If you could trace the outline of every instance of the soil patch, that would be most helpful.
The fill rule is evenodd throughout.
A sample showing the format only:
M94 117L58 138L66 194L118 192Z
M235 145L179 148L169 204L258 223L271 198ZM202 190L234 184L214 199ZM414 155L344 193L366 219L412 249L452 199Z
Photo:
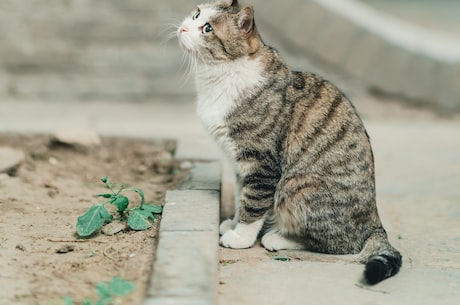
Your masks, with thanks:
M0 145L20 149L25 153L25 159L18 168L0 176L0 299L2 304L62 304L62 296L69 296L79 303L85 298L96 299L95 284L99 282L107 282L117 275L136 284L136 291L122 300L124 304L141 304L146 292L151 272L151 263L154 258L160 217L156 220L155 225L148 230L140 232L127 231L111 236L100 233L89 239L78 239L75 232L76 218L100 200L92 195L106 191L99 178L108 175L111 181L130 184L143 190L147 202L163 205L166 189L174 189L186 174L172 155L176 144L172 141L155 142L140 139L102 138L101 145L89 148L76 147L54 143L48 135L24 135L0 134ZM134 193L130 199L133 203L139 203Z

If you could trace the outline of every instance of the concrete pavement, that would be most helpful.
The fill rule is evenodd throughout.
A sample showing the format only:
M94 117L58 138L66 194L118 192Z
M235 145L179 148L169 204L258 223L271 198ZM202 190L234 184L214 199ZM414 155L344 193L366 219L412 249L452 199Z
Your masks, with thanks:
M179 145L177 153L178 158L185 156L194 159L210 159L218 157L218 151L204 131L198 119L195 115L194 97L190 95L187 99L170 101L163 99L153 100L149 103L97 102L75 102L9 101L0 101L0 131L26 132L49 133L61 128L87 128L96 130L99 134L123 136L159 138L173 138L178 140Z

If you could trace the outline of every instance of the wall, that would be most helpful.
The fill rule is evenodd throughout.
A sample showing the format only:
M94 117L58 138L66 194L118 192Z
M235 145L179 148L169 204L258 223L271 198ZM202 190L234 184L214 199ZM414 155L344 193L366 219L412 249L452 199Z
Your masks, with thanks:
M85 100L99 99L110 100L149 100L152 96L185 95L192 91L191 84L183 79L182 53L175 40L168 42L167 37L173 30L170 24L175 23L194 7L193 1L179 0L170 1L146 0L1 0L0 4L0 99L4 99Z

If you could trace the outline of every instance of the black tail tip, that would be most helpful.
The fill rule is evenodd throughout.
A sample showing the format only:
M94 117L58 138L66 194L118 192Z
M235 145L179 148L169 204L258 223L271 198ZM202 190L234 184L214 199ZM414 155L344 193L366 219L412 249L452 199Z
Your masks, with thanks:
M367 263L365 267L364 276L366 280L369 285L373 285L378 283L381 281L398 273L402 263L401 256L398 252L395 256L381 255L375 256L370 259Z
M365 267L364 276L366 280L369 285L373 285L376 284L386 278L387 272L387 267L383 262L375 260L372 260L367 263Z

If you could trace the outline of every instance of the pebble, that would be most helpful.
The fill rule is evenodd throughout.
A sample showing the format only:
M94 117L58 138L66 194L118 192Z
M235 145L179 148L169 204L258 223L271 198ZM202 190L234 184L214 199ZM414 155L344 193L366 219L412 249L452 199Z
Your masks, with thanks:
M93 146L97 146L101 144L101 140L98 134L94 130L90 129L62 129L55 132L53 138L55 142L61 143L73 146L78 146L88 148Z
M174 168L175 162L171 153L166 151L162 151L164 152L161 152L157 155L153 164L153 169L155 173L160 174L170 174L171 172Z
M184 170L188 170L193 168L193 163L190 161L182 161L180 164L180 169Z
M15 248L21 251L25 252L26 250L27 249L23 246L25 245L19 244L17 244Z
M65 245L61 247L60 248L55 250L55 253L59 254L63 254L71 252L75 250L75 246L71 245Z
M8 173L19 167L22 162L24 161L25 157L25 155L23 151L9 147L0 147L0 173Z
M49 164L53 165L54 166L58 165L59 163L59 162L56 158L52 157L51 156L48 160Z
M102 228L102 232L103 234L111 236L116 234L127 229L127 224L128 223L116 220L115 220L106 225Z

